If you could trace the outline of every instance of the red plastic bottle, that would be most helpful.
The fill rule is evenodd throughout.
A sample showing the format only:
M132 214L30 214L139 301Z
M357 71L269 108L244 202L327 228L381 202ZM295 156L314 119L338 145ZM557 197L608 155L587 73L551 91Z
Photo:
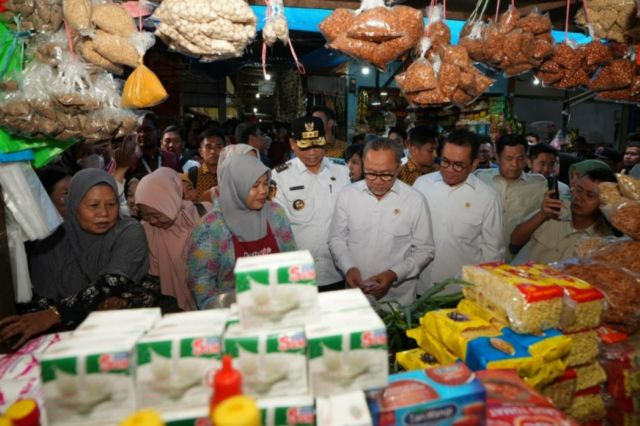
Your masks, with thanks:
M213 383L213 394L210 403L210 413L212 413L214 408L225 399L237 395L242 395L242 377L240 372L232 367L232 359L230 355L225 355L222 359L222 368L215 373Z

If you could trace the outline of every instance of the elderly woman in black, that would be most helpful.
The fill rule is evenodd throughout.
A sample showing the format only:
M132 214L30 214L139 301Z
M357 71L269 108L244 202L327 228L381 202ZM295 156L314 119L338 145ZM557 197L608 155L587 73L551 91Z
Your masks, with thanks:
M30 257L30 271L34 294L32 301L18 306L21 315L11 316L0 321L0 342L16 342L13 347L19 347L30 338L54 327L74 328L93 310L152 306L158 303L159 282L146 276L149 266L147 242L142 226L134 219L120 217L116 183L112 177L102 170L93 168L80 171L71 179L67 203L67 214L64 222L53 235L35 244Z

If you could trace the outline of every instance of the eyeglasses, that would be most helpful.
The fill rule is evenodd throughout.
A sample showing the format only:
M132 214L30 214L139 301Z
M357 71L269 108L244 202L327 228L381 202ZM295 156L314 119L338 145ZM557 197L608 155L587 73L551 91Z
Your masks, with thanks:
M443 157L442 156L440 164L441 168L445 169L451 167L454 171L459 172L463 171L466 168L470 165L470 163L454 162L451 161Z
M374 181L378 178L385 182L389 182L393 180L396 176L396 174L382 173L378 173L364 172L363 174L366 180L373 181Z

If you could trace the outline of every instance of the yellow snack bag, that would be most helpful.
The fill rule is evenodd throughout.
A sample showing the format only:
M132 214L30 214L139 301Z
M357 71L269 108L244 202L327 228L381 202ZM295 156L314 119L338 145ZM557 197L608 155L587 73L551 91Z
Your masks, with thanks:
M409 350L396 353L396 361L401 367L407 371L431 368L440 366L434 356L419 348Z
M508 318L499 314L498 312L487 309L479 304L470 299L464 298L459 303L457 307L458 312L472 317L479 318L490 323L493 326L499 329L509 326Z
M420 320L421 326L424 328L439 341L443 343L450 352L462 360L466 360L467 347L469 342L479 337L493 337L501 334L499 329L493 326L488 322L482 319L463 314L454 309L442 309L426 313Z
M456 363L458 361L458 357L450 352L445 345L432 335L429 333L422 327L418 327L413 329L407 330L407 336L416 340L421 349L434 356L440 365L444 366Z
M148 68L144 64L140 64L131 74L127 79L125 83L121 100L122 107L129 108L148 108L159 104L168 98L168 94L157 76Z

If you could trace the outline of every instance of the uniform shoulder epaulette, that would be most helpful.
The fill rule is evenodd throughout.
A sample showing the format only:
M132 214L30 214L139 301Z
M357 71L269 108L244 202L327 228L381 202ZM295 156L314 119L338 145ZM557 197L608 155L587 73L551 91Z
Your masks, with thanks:
M341 158L332 157L328 157L328 158L332 163L340 165L346 165L347 164L345 160Z
M283 163L282 163L274 167L274 170L279 173L283 171L288 169L290 167L290 163L288 161Z

